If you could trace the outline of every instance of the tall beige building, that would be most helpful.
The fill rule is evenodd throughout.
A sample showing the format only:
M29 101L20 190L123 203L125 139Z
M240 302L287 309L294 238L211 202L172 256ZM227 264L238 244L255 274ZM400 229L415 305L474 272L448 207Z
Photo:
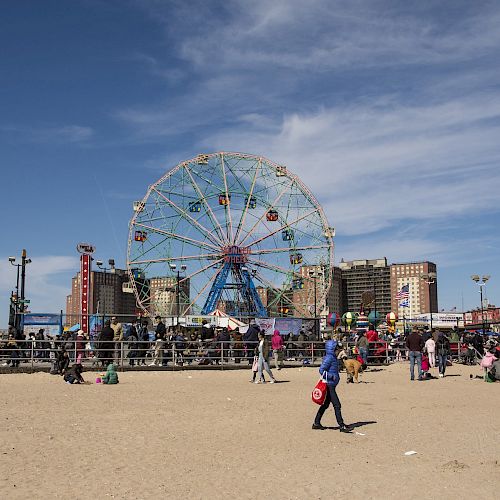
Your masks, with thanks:
M151 309L151 314L158 314L164 317L183 315L190 303L190 280L181 278L179 282L179 291L177 288L177 277L158 276L150 279L149 285L150 287L149 291L150 295ZM180 293L177 297L177 291Z
M392 311L397 312L400 319L410 319L422 313L438 312L437 287L437 278L430 279L421 277L430 273L436 273L436 264L426 261L424 262L416 262L392 264L390 274ZM398 292L408 284L408 307L401 307L402 299L397 298Z

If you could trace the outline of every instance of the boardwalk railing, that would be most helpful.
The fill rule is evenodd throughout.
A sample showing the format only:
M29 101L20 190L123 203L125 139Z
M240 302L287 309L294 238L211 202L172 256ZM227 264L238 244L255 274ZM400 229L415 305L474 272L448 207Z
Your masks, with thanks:
M44 368L48 369L64 356L68 363L82 363L86 369L94 368L99 369L112 361L122 368L130 368L146 366L155 367L169 367L177 369L184 369L190 367L217 366L221 369L228 367L236 368L252 364L258 343L209 340L157 341L112 341L104 342L84 340L48 340L0 341L0 366L11 368L30 367L34 372ZM270 349L270 363L272 367L281 366L318 365L325 354L324 342L310 341L299 342L295 339L285 343L284 348L275 353ZM368 355L368 364L386 364L408 360L408 355L404 342L392 342L379 341L370 343ZM451 344L451 358L456 361L474 364L481 360L478 351L470 352L466 345L459 342ZM342 346L349 355L356 355L355 342L343 342Z

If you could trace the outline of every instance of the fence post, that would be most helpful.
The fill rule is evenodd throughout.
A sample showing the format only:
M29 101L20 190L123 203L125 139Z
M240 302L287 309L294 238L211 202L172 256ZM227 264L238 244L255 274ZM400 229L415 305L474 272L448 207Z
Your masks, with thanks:
M389 343L387 340L385 345L386 357L386 364L389 365Z
M34 341L32 338L31 343L31 371L33 374L34 370Z
M315 341L311 342L311 365L315 364L314 363L314 342Z
M175 339L172 343L172 348L171 346L172 352L172 359L173 369L176 370L177 359L176 358Z
M223 355L224 351L224 344L225 343L221 342L221 358L220 360L221 370L223 370L223 365L224 359Z
M124 342L122 339L120 342L120 362L121 370L124 371L123 365L124 351Z

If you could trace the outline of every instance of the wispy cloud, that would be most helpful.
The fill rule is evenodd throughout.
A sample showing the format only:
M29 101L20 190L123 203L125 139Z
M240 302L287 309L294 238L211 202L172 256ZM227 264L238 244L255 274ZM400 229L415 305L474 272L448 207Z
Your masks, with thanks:
M71 291L70 278L79 268L78 258L73 256L33 256L33 261L26 267L26 297L30 299L30 310L38 312L57 312L59 308L64 310L66 297ZM7 298L16 285L16 268L10 265L6 256L0 258L0 293L2 297ZM8 309L7 303L3 299L2 310Z
M11 125L1 127L3 134L8 134L12 136L17 140L23 142L30 142L46 144L85 143L89 141L94 135L94 130L90 127L77 125L49 126L30 127Z

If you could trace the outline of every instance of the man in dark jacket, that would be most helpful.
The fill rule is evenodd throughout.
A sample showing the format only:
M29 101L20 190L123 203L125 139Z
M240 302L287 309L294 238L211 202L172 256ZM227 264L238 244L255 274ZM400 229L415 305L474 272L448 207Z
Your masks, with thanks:
M156 315L155 319L157 322L156 330L155 331L156 339L165 340L166 333L166 329L165 325L162 321L161 317Z
M439 335L437 340L435 349L437 353L438 359L439 373L439 377L442 378L444 377L446 369L448 357L450 353L450 344L448 339L443 332L439 332Z
M318 410L313 424L311 429L318 430L322 430L326 428L321 425L321 419L328 406L332 403L340 432L351 432L352 428L344 423L341 411L341 404L335 389L340 380L338 361L335 351L338 343L334 340L328 340L325 344L325 348L326 354L319 369L320 374L327 385L326 397L323 403Z
M259 327L255 324L251 324L246 332L243 336L243 340L245 344L246 352L249 365L253 365L253 360L255 353L255 349L258 343L258 339Z
M99 336L99 358L104 364L106 367L113 360L114 346L114 332L111 326L110 320L106 320L105 325Z
M414 370L415 362L417 362L418 370L418 380L422 380L422 351L424 344L421 336L415 328L406 340L406 345L409 351L410 367L410 372L411 380L414 380Z

